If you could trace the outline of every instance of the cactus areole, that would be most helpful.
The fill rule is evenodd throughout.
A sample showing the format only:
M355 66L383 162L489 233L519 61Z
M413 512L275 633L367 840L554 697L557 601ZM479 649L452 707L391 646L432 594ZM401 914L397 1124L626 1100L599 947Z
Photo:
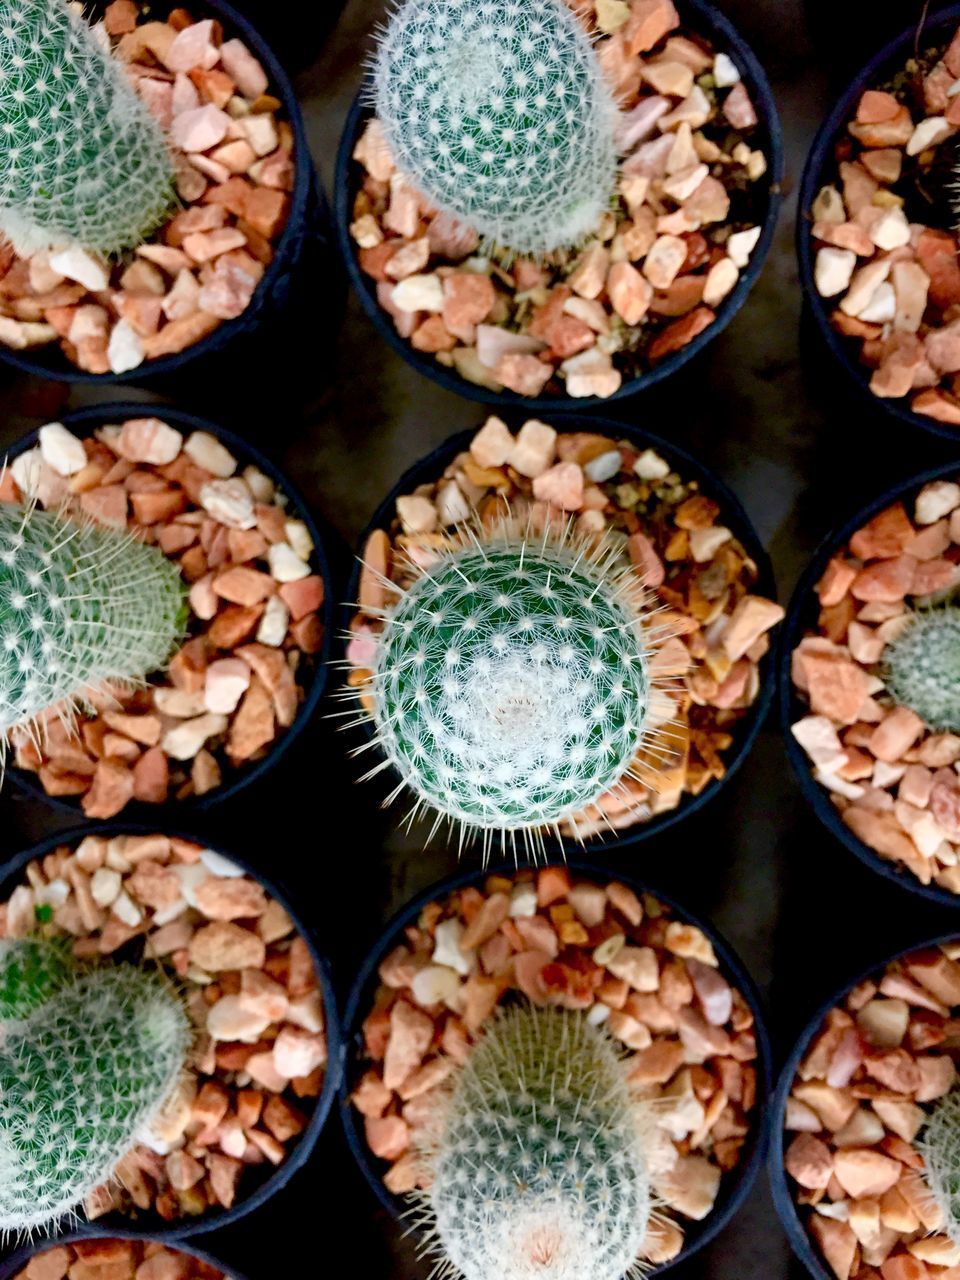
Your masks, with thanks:
M657 629L649 625L643 583L613 545L590 546L550 534L525 537L509 523L491 533L466 534L459 545L440 553L385 615L373 676L373 719L380 748L416 799L415 813L424 810L461 825L463 832L502 833L554 831L628 776L648 734L651 704L650 642Z
M164 134L131 84L124 68L102 45L80 12L64 0L0 0L0 228L20 254L74 245L111 255L137 246L162 223L173 205L173 164Z
M439 1127L426 1153L431 1185L423 1195L425 1213L434 1235L435 1252L467 1280L618 1280L634 1274L651 1218L651 1183L645 1151L645 1106L631 1097L613 1040L578 1013L566 1010L520 1007L500 1013L458 1072Z
M55 706L70 711L75 702L116 682L139 682L166 662L180 637L184 621L185 589L178 567L156 548L144 545L123 531L82 524L38 508L28 509L9 503L0 505L0 733L33 723Z
M911 709L933 730L960 734L960 607L948 604L915 611L910 615L903 628L884 650L884 677L888 692L898 703Z
M536 257L575 246L596 230L616 191L617 161L614 132L617 110L586 32L564 0L404 0L391 19L379 46L374 71L374 105L401 173L418 191L477 231L491 247Z

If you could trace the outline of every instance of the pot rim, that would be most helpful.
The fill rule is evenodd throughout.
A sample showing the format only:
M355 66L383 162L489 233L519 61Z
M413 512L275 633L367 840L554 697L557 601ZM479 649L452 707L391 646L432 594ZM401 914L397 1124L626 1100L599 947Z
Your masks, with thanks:
M901 864L885 860L857 837L843 821L831 800L829 791L815 780L808 757L792 733L792 725L804 714L812 714L794 690L791 672L793 651L802 638L815 596L814 589L833 554L848 542L851 536L871 518L897 501L917 491L929 482L960 475L960 462L954 461L924 471L898 484L856 511L822 539L812 556L792 595L780 632L777 656L777 676L780 726L787 755L804 797L828 831L867 866L893 884L934 902L956 909L960 908L960 896L936 885L924 885Z
M650 893L685 922L698 927L712 943L722 971L745 999L753 1014L757 1048L757 1100L754 1112L755 1120L740 1163L724 1177L714 1210L701 1223L683 1223L685 1243L677 1257L652 1269L650 1275L659 1275L690 1259L728 1225L752 1191L767 1155L769 1102L772 1086L772 1049L760 993L740 957L710 920L690 910L650 881L602 864L576 860L562 864L571 872L593 882L620 882L640 893ZM349 1100L355 1069L355 1050L367 998L376 982L379 963L402 935L403 928L415 920L426 905L488 878L491 869L476 868L441 879L420 893L393 915L367 952L348 995L344 1009L338 1096L342 1127L350 1150L374 1196L395 1220L406 1213L401 1201L384 1187L377 1159L369 1152L358 1113Z
M336 235L351 284L364 309L380 336L409 364L426 377L459 396L490 405L539 413L585 413L602 410L605 405L642 393L675 373L717 337L740 311L760 274L773 241L783 197L781 189L785 172L783 133L775 99L765 72L756 55L725 14L706 0L678 0L679 6L691 9L706 32L722 46L718 51L729 51L740 69L766 133L768 203L759 240L734 289L723 302L713 323L678 351L666 357L652 369L626 381L611 396L574 398L567 395L526 397L507 390L496 392L470 382L417 350L398 335L388 314L379 306L373 285L360 269L354 244L349 232L352 199L357 185L352 176L352 154L360 129L371 112L367 104L369 83L357 93L347 117L336 157L333 210Z
M117 817L118 821L125 812L141 822L173 812L202 813L231 798L262 777L279 762L313 718L326 689L335 623L332 575L324 541L308 503L280 468L245 437L200 416L169 405L130 401L112 401L73 410L56 420L69 429L80 428L88 436L99 426L146 416L155 417L185 432L205 431L226 445L242 465L244 459L264 472L288 499L288 509L304 522L313 541L317 572L324 584L324 600L320 609L324 628L323 646L315 657L316 669L293 724L278 738L266 756L204 796L170 800L156 806L132 800ZM49 796L35 775L8 762L5 772L19 791L79 820L85 820L77 798ZM7 460L14 458L37 444L40 426L20 437L5 453Z
M560 433L586 431L629 440L641 448L651 448L663 456L684 478L697 479L701 491L718 500L732 530L759 571L755 590L774 602L778 598L772 563L750 518L736 494L719 475L681 447L635 424L587 414L555 416L550 424ZM727 770L722 780L712 779L697 796L684 796L676 808L613 834L596 833L579 845L571 835L564 845L551 836L544 839L545 859L562 856L564 847L585 850L595 849L600 857L658 835L708 804L734 776L752 750L773 701L776 679L776 648L774 643L759 665L760 687L756 700L734 729L740 728L740 742L726 762ZM356 602L364 547L370 534L378 529L389 529L394 519L396 498L413 491L419 483L435 480L455 455L466 450L479 428L468 428L449 437L406 470L381 502L360 535L347 590L347 599ZM356 610L355 605L346 604L341 611L341 633L337 654L344 657L349 619ZM373 735L367 723L358 727L369 740ZM518 416L507 410L508 424ZM504 860L514 856L503 849ZM491 866L499 855L491 854Z
M284 909L307 946L317 974L324 1007L324 1025L328 1053L323 1086L302 1135L281 1164L275 1167L253 1191L228 1209L212 1209L196 1218L186 1218L168 1224L153 1212L143 1215L143 1227L138 1221L110 1213L63 1233L80 1238L114 1233L114 1224L125 1229L132 1238L150 1237L167 1242L186 1240L231 1225L260 1207L287 1186L294 1174L309 1162L330 1113L340 1083L339 1076L343 1061L342 1033L330 962L320 953L314 932L293 905L285 887L270 878L244 854L224 849L220 843L167 824L111 820L70 828L49 836L0 864L0 900L6 900L29 862L42 858L63 844L76 845L88 836L151 835L161 834L195 843L233 862L257 881ZM59 1232L49 1236L50 1244L58 1242Z

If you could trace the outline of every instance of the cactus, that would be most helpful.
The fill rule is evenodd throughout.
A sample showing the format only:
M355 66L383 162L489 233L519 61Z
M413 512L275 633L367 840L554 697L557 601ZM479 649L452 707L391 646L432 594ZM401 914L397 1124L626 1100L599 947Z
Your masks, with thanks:
M650 1126L648 1105L631 1098L614 1041L578 1013L527 1006L501 1011L460 1069L423 1152L429 1185L421 1201L436 1253L467 1280L618 1280L633 1273L651 1221L653 1202L647 1147Z
M181 634L184 618L184 587L178 569L156 548L143 545L125 532L77 523L48 512L5 504L0 505L0 732L31 723L51 707L79 699L113 681L138 681L163 666Z
M614 132L617 110L588 37L570 8L561 0L406 0L394 14L380 42L374 66L374 105L401 173L430 200L474 228L490 245L535 258L576 245L594 231L616 194L617 160Z
M433 809L436 819L462 823L465 834L482 830L486 847L494 831L504 842L519 832L536 848L543 827L556 830L627 777L650 731L653 693L649 655L659 630L651 622L641 581L613 545L604 543L592 548L548 533L533 542L509 522L487 534L469 535L436 557L385 615L372 680L374 733L386 759L417 798L412 814Z
M960 607L945 605L913 612L905 627L886 647L883 654L884 670L883 677L888 691L896 702L913 710L933 730L960 734Z
M1 7L0 27L0 228L20 254L72 244L110 254L139 245L164 219L173 204L173 167L164 134L134 89L122 65L102 45L81 14L63 0L10 0Z
M0 1052L0 1230L6 1232L53 1226L64 1214L77 1210L87 1195L108 1178L162 1108L180 1080L190 1042L190 1025L182 1002L162 979L125 964L84 971L34 1010L25 1021L8 1028Z
M0 1025L25 1018L65 985L74 971L69 944L64 939L25 938L21 939L0 939Z
M918 1141L918 1146L924 1160L926 1184L942 1214L943 1228L956 1245L960 1245L960 1087L956 1086L935 1102Z

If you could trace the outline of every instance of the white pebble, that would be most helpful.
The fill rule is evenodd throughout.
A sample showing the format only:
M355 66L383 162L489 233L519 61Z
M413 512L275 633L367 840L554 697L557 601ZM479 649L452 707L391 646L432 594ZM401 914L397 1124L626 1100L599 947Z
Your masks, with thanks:
M299 580L309 575L310 571L309 565L296 554L291 546L285 542L271 544L268 550L268 558L271 574L276 581L287 582Z
M80 247L71 247L50 255L49 263L52 268L66 278L79 283L92 292L104 291L109 285L109 275L106 266Z
M454 478L441 485L437 493L436 502L437 513L441 526L445 526L459 523L468 519L471 512L471 508L458 484Z
M726 53L720 52L715 57L713 69L713 74L717 87L722 88L729 87L739 82L741 78L740 73L736 66Z
M456 918L441 922L435 930L435 946L432 959L434 965L444 965L464 976L469 975L472 966L469 959L461 952L459 943L464 931L462 924Z
M857 261L856 255L853 251L832 247L826 247L819 250L816 257L814 273L816 288L821 297L833 297L845 292L850 284Z
M9 468L14 480L24 497L32 498L36 495L42 480L43 470L43 460L40 448L36 447L20 454L11 461Z
M181 891L185 900L189 906L197 908L196 889L199 884L209 877L210 870L202 861L189 864L173 864L172 868L181 883Z
M36 903L40 905L48 905L55 908L63 905L71 894L71 888L65 880L57 878L40 887L35 890Z
M271 478L254 466L250 465L244 469L242 476L257 502L264 503L270 502L274 495L275 487Z
M403 495L396 500L396 508L404 533L410 534L429 533L437 528L437 511L433 503L424 495Z
M585 474L593 483L600 484L612 479L619 472L622 462L620 450L614 449L599 455L584 465L583 469Z
M933 524L954 510L960 503L960 485L953 482L939 480L927 484L918 495L915 507L915 518L917 523L925 525Z
M528 883L515 886L512 891L509 912L510 918L528 918L536 915L537 905L537 893L533 885Z
M429 1006L441 1003L449 1004L460 1003L461 993L461 979L457 972L447 966L433 964L425 967L417 972L411 983L411 990L415 1000L420 1006Z
M692 530L689 535L689 542L692 556L696 563L705 563L711 560L721 546L731 539L732 535L730 530L722 526L711 526L707 528Z
M90 886L91 895L96 903L102 907L107 907L115 902L122 889L122 878L118 872L104 866L95 871L91 879Z
M112 913L130 928L135 928L140 924L143 918L143 914L124 889L122 889L112 903Z
M286 540L301 559L308 560L315 549L308 527L303 520L287 520L285 524Z
M142 364L145 357L145 351L142 340L126 320L121 319L114 326L107 346L107 359L112 372L118 374L130 371Z
M256 638L259 643L272 647L278 647L282 645L289 625L290 615L288 607L279 595L271 595L267 600L265 609L260 621Z
M896 314L896 296L893 285L886 281L880 283L866 307L860 310L859 318L866 323L885 324L893 320Z
M242 878L245 874L244 870L234 862L216 851L209 849L203 849L200 854L200 860L212 875L225 878Z
M237 461L224 445L209 433L202 431L195 431L189 437L183 447L197 465L220 479L225 479L236 473Z
M443 312L444 302L444 294L442 282L437 274L415 274L401 281L393 288L390 299L396 308L407 313L421 311L433 313Z
M923 151L935 146L955 132L944 116L933 116L925 119L916 126L906 146L906 153L910 156L918 155ZM58 263L51 261L55 268L59 269Z
M209 738L224 732L227 727L226 715L210 713L193 719L185 721L167 732L162 739L163 750L172 758L183 761L193 759Z
M648 481L653 480L664 479L670 472L669 464L652 449L648 449L639 455L634 464L634 472L640 478Z
M41 427L39 431L39 444L41 455L48 465L60 476L70 476L82 470L87 465L87 456L81 441L60 423L54 422Z
M703 302L710 307L715 307L728 296L735 286L739 277L739 270L730 257L720 258L710 269L704 285Z
M210 481L201 488L200 495L201 504L208 513L226 526L241 529L250 529L256 526L253 496L244 481L236 476L228 479Z
M759 240L762 228L758 226L732 234L727 241L727 253L736 266L742 269L748 265L750 257Z

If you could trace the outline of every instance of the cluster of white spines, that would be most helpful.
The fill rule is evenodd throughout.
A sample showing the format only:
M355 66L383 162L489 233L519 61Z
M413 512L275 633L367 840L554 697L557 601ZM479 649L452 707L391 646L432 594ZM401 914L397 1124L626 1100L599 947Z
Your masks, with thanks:
M943 1229L956 1244L960 1247L960 1088L954 1086L948 1093L936 1101L920 1136L919 1148L923 1157L925 1181L942 1215Z
M960 734L960 608L952 603L913 611L903 629L886 647L883 654L884 676L887 689L897 702L915 711L932 730Z
M0 1232L24 1232L36 1228L52 1228L63 1215L77 1211L89 1193L110 1178L116 1167L158 1115L179 1082L190 1046L190 1023L182 1003L163 978L124 964L82 971L23 1020L9 1027L0 1047Z
M173 202L172 160L164 134L132 86L122 65L103 48L82 15L64 0L9 0L0 7L0 229L21 253L73 244L110 254L137 246L163 221Z
M576 1012L525 1006L501 1012L460 1069L425 1155L430 1185L423 1198L424 1215L433 1230L435 1251L465 1280L618 1280L633 1272L650 1223L652 1206L651 1183L646 1152L648 1121L643 1105L631 1098L617 1050L609 1037Z
M530 833L568 821L628 776L648 733L651 701L649 650L654 633L641 582L613 546L592 549L551 534L528 540L509 526L465 539L439 554L385 615L373 677L373 718L380 747L422 809L461 824L467 832Z
M564 0L404 0L389 22L378 49L374 73L376 111L401 172L433 202L474 228L488 243L518 254L538 256L574 246L595 230L615 193L617 162L614 134L616 108L589 40Z
M144 545L125 532L79 523L37 508L28 510L11 503L0 505L0 731L27 724L57 704L76 700L104 685L122 681L142 682L146 675L163 667L181 635L185 589L179 571L157 548Z

